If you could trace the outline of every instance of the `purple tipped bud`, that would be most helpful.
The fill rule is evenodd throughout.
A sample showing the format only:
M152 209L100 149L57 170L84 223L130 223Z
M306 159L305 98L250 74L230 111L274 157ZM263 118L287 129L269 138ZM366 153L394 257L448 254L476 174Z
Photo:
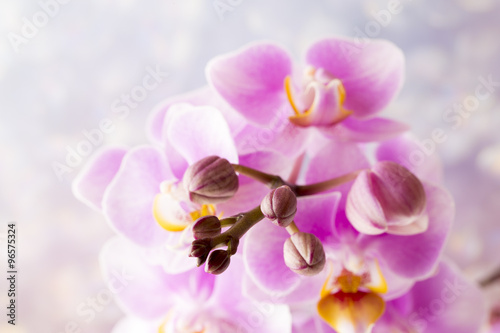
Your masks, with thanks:
M198 161L190 166L186 171L183 178L183 183L184 187L189 194L190 200L199 204L215 204L231 199L238 189L238 178L231 164L225 159L215 156L209 156Z
M209 215L208 216L204 216L198 219L194 224L192 228L194 237L196 239L211 238L216 236L221 233L221 223L218 217Z
M426 196L423 185L417 177L404 167L394 162L385 161L375 164L372 170L365 170L360 173L353 184L347 198L346 213L349 220L355 229L364 234L375 235L385 233L400 235L411 235L421 233L428 229L428 218L425 211L426 205Z
M321 241L315 236L313 234L301 232L297 232L285 241L284 246L284 260L286 265L293 271L298 274L308 276L316 275L323 270L326 260L325 253Z
M295 193L291 190L289 186L283 185L269 192L264 198L261 203L261 210L265 217L272 221L275 224L282 227L287 227L294 219L297 209L297 201Z
M189 255L191 257L201 258L205 257L205 260L208 255L211 249L210 243L210 239L199 239L192 242L191 251Z
M208 259L205 269L206 272L216 275L223 273L228 267L230 263L230 255L227 251L223 250L216 250L211 252Z

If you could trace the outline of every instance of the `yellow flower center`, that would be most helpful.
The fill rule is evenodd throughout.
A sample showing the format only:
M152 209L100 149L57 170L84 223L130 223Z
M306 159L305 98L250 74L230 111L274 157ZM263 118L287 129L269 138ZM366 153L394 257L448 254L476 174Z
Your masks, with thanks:
M333 269L331 269L320 293L321 298L317 305L318 314L327 323L339 333L355 333L364 332L369 333L377 320L381 317L385 310L385 302L378 294L387 292L387 285L382 273L376 260L369 270L360 274L356 274L344 268L336 279L332 279Z
M172 184L162 184L161 189L161 193L157 194L153 203L153 215L158 224L167 231L175 232L179 232L185 229L200 217L210 215L216 215L216 210L215 206L211 204L195 205L190 202L186 202L182 198L176 197L175 192L176 190Z
M343 106L346 96L346 92L344 86L340 80L336 79L327 80L327 82L321 82L314 78L315 72L315 68L308 68L306 74L308 82L304 92L304 96L309 96L305 102L306 105L302 111L294 97L291 76L286 76L284 83L284 88L289 102L295 114L289 117L289 120L296 125L304 127L314 125L331 125L336 124L342 121L352 114L352 111L345 110Z

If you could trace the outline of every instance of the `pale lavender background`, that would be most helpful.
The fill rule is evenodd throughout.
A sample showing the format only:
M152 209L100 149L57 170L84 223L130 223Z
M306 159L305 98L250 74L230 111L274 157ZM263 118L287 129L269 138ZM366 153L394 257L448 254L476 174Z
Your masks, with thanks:
M31 18L41 8L37 1L2 0L0 4L0 147L0 229L4 249L6 222L17 221L19 230L19 325L15 329L0 322L0 332L63 332L67 322L76 320L83 332L107 332L122 314L112 302L88 324L76 312L77 306L104 288L98 265L98 251L112 233L100 214L92 211L73 198L70 183L86 160L60 182L50 166L55 161L64 162L67 146L74 148L84 137L81 131L96 128L103 118L110 117L117 121L115 130L105 137L105 144L135 145L145 142L144 128L146 116L155 104L171 95L204 85L204 65L213 56L239 47L247 42L262 39L274 40L285 46L299 59L311 42L335 34L354 36L356 27L364 31L366 23L373 21L372 10L387 9L387 1L287 1L244 0L220 19L211 1L73 0L60 7L56 15L16 54L7 37L9 32L20 33L23 17ZM391 39L403 49L407 57L407 79L402 93L386 114L411 123L416 134L422 139L430 138L433 129L441 128L449 135L448 141L437 146L443 158L447 185L457 200L457 217L454 232L449 241L448 254L458 261L471 278L480 278L500 264L500 204L500 117L497 91L455 131L442 118L446 108L474 93L479 77L491 75L500 82L500 4L494 0L419 1L401 0L403 10L381 29L377 37ZM147 67L157 66L170 73L169 77L123 120L118 120L111 110L111 102L141 82ZM4 278L0 278L0 301L3 309L6 300ZM1 268L5 271L5 251L1 250Z

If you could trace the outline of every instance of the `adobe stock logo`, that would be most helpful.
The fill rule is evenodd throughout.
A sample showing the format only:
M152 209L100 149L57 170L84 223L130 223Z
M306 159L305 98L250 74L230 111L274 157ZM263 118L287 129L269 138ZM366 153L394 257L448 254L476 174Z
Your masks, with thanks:
M65 147L66 153L64 160L54 160L51 165L53 171L59 181L62 181L64 175L73 172L75 168L79 167L86 157L90 156L94 149L102 145L107 135L111 134L116 129L116 125L121 121L128 117L132 110L136 109L149 95L153 90L157 89L164 80L169 74L163 71L158 64L156 67L146 66L146 73L143 77L141 83L132 87L128 93L123 93L111 103L110 108L112 116L101 119L96 128L84 129L81 132L84 138L72 146L68 145Z
M32 15L31 20L26 17L22 17L22 25L19 34L12 32L8 32L7 37L12 47L16 53L19 53L20 47L28 43L30 39L36 37L39 31L49 23L50 19L54 18L59 13L61 6L70 2L72 0L47 0L43 1L39 1L38 3L41 9Z

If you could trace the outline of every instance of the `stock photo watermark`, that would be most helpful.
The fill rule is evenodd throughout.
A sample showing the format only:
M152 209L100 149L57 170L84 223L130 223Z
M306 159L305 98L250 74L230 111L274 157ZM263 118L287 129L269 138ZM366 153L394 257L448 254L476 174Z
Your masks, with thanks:
M389 0L385 9L376 10L372 10L370 14L373 19L367 21L363 27L355 26L353 38L356 44L352 45L341 45L341 49L346 58L349 59L351 55L359 53L365 47L370 43L371 39L378 37L381 33L383 28L385 28L390 25L394 17L400 14L404 8L404 2L412 2L412 0L407 0L403 1L399 0Z
M108 287L103 289L96 293L93 297L89 297L84 301L77 305L76 309L76 313L78 317L78 320L72 320L67 322L64 327L64 330L58 333L78 333L82 332L82 326L91 322L96 318L98 313L102 312L106 306L110 304L114 298L114 296L124 291L131 281L135 280L135 277L126 272L123 268L121 272L115 270L110 274L112 275L107 282Z
M149 95L149 93L159 87L159 86L169 74L161 69L158 64L154 68L150 66L146 67L146 72L140 84L136 85L130 89L129 93L123 93L111 103L110 109L114 117L109 117L103 118L95 128L82 130L82 134L84 138L72 146L68 145L65 147L66 153L65 157L63 161L53 161L51 166L58 180L62 181L64 175L73 172L75 168L79 167L83 161L85 157L87 157L104 142L105 136L113 133L118 122L128 117L132 110L136 109Z
M491 74L486 77L482 76L477 77L478 83L475 88L474 93L466 96L461 102L457 102L445 109L442 116L444 122L451 125L451 130L456 131L464 125L464 121L472 116L479 108L482 102L488 100L499 86L500 88L500 81L495 81ZM434 128L431 133L431 136L423 140L417 142L418 148L411 151L407 157L400 156L400 160L405 161L410 165L419 166L425 162L426 157L430 156L436 152L439 145L447 141L449 137L445 128Z
M243 0L213 0L212 4L217 15L220 21L224 21L226 13L230 13L232 12L239 6L243 3Z
M468 289L468 285L460 281L457 276L453 282L446 280L444 282L444 286L439 296L429 302L427 306L421 306L408 316L410 325L419 331L423 333L430 323L437 319L446 311L447 307L453 303Z
M52 19L58 15L63 5L69 4L68 3L73 0L42 0L38 2L40 9L37 11L29 18L25 16L21 19L22 23L18 33L11 31L7 33L7 37L12 47L16 53L20 53L20 48L25 45L31 40L37 36L40 30L44 28L50 21Z
M8 303L6 309L7 323L11 325L16 325L17 315L17 287L18 273L17 250L17 245L16 243L18 239L16 221L7 223L6 237L7 267L6 271L7 289L7 297Z

